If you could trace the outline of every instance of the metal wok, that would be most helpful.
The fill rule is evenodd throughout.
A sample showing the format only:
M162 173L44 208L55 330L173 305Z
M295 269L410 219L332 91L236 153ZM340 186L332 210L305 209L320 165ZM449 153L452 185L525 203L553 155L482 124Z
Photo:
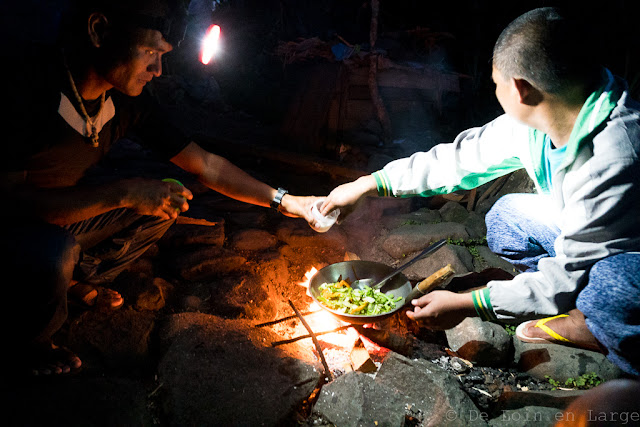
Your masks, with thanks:
M321 269L312 277L309 283L309 293L319 306L345 322L356 324L376 323L392 315L402 308L411 299L406 299L413 292L413 287L409 280L401 273L388 280L380 290L384 293L389 293L404 298L397 302L394 310L378 315L366 315L348 314L331 309L325 306L318 300L319 288L323 283L337 282L341 279L351 282L364 278L372 278L377 281L382 279L395 270L391 266L371 261L355 260L332 264Z

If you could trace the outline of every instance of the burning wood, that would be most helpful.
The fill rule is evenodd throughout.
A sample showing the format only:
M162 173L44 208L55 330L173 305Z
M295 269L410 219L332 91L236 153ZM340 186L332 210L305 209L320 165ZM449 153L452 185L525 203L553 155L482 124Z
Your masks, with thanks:
M361 339L358 339L355 344L350 354L350 358L352 365L354 371L365 373L375 372L377 369L377 367L371 358L369 352L365 347Z
M413 339L401 335L387 330L380 330L372 328L365 328L360 325L354 325L354 327L361 336L365 337L380 346L388 349L405 356L411 356L413 349Z
M332 374L322 351L322 349L314 333L300 312L295 306L291 300L288 300L289 304L292 308L300 320L311 336L322 363L325 372L324 373L326 377L330 380L332 380Z
M271 345L274 347L281 345L295 342L299 340L309 338L313 338L313 334L308 334L285 340L277 341L271 343ZM314 335L318 336L337 332L352 327L351 325L344 325L337 328L327 331L314 333Z
M285 321L297 318L298 316L294 314L295 315L288 316L278 319L258 324L255 325L256 328L275 325L279 323L285 322ZM301 315L304 316L315 313L320 312L320 309L318 310L303 312L301 312Z

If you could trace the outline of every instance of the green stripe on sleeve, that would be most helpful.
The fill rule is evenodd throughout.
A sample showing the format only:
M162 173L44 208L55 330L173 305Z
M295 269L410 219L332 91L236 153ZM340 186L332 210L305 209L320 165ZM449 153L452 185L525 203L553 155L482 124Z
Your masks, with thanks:
M380 170L372 174L376 181L377 187L378 195L382 197L392 196L392 193L389 180L384 170Z
M484 321L488 321L495 320L496 318L493 308L490 302L489 293L489 288L483 288L485 289L477 290L472 292L472 298L475 310L479 317Z

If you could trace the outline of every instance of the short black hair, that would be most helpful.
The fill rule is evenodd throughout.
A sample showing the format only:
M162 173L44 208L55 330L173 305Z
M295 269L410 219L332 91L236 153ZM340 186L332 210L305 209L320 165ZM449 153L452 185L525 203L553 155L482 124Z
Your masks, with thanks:
M590 88L600 79L602 69L597 59L596 50L590 39L589 31L581 20L564 14L559 8L545 7L532 10L513 20L502 32L495 43L493 54L493 66L506 78L519 77L528 81L535 87L548 93L557 94L577 87Z
M187 9L188 2L184 0L71 0L67 15L63 22L59 40L62 45L76 45L83 42L86 35L87 18L94 13L100 13L106 16L113 28L121 33L120 37L128 38L138 29L146 28L160 31L168 42L176 44L184 34L184 26L186 25Z

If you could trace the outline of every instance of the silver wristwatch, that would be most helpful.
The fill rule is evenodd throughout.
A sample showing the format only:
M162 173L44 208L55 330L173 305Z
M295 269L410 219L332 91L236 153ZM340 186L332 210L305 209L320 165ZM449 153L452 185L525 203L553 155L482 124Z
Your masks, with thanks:
M279 210L279 208L281 204L282 199L286 193L288 195L288 191L280 187L281 188L278 188L277 192L270 204L270 207L275 208L273 209Z

